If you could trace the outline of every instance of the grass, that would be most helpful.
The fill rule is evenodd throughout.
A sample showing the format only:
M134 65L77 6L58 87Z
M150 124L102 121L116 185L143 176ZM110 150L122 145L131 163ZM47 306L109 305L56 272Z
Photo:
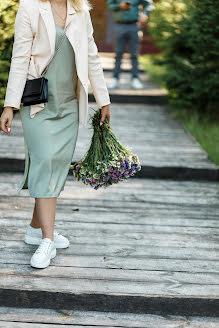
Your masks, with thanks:
M206 114L201 114L195 110L187 109L178 109L172 106L170 106L171 111L173 116L180 120L184 126L187 131L189 131L196 140L206 152L211 160L216 164L219 165L219 121L211 117ZM139 55L139 61L144 68L150 78L156 83L164 88L165 88L165 83L163 77L165 73L165 68L160 66L153 63L153 57L158 55Z
M200 116L199 112L183 109L179 109L171 108L173 115L179 119L183 124L188 131L192 134L197 141L207 153L209 157L215 164L219 165L219 122L211 120L208 116Z
M156 83L166 89L165 83L163 77L163 76L165 73L165 67L162 67L153 63L153 60L154 56L160 57L159 56L161 55L141 55L137 58L139 58L139 62L144 68L149 77Z

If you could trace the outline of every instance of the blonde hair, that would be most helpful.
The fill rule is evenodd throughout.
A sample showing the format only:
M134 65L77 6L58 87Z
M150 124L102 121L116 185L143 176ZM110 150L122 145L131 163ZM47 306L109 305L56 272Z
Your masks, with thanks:
M81 11L85 9L90 10L92 9L92 5L90 4L89 0L71 0L72 4L72 5L77 12ZM51 0L39 0L43 2L49 1Z

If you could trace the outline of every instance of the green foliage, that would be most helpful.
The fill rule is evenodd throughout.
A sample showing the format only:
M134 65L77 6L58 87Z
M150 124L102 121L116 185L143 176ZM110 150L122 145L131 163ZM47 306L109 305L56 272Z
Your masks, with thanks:
M188 130L207 153L209 157L215 164L219 165L219 135L218 120L216 120L218 114L214 112L206 113L205 115L199 110L194 107L190 110L177 106L173 104L170 108L173 116L178 118L183 124L186 130ZM143 55L139 57L141 63L147 73L149 77L162 87L166 87L164 83L164 74L166 74L166 67L164 66L154 64L154 57L159 58L157 59L162 60L162 54L157 55Z
M166 72L166 68L163 64L163 66L154 64L155 60L155 58L159 58L159 61L163 59L162 54L144 54L138 56L138 60L141 65L145 70L146 74L156 83L162 87L164 89L166 89L165 79L164 79Z
M219 136L218 121L214 121L207 115L202 115L196 110L189 111L184 109L171 108L172 114L180 120L183 124L186 130L188 130L207 153L209 157L215 164L219 165Z
M162 0L156 4L156 10L153 11L150 18L149 28L156 43L162 52L162 57L155 57L154 62L158 65L165 66L165 73L163 77L170 96L170 100L177 106L187 108L195 108L203 112L217 112L219 103L219 56L219 27L218 23L219 19L219 0Z
M0 3L0 113L1 113L4 100L7 83L10 66L11 57L13 41L14 29L14 22L16 14L18 7L18 0L1 0Z

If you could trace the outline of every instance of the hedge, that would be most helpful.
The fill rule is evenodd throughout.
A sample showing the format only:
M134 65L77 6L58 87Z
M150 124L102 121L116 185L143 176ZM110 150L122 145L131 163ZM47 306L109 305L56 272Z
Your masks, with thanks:
M164 76L165 84L168 89L171 103L180 107L193 109L194 108L202 113L206 112L219 114L219 55L219 1L213 0L162 0L156 3L156 8L151 15L149 25L149 29L157 46L161 49L162 55L158 59L154 59L154 63L166 67Z
M0 3L0 113L1 113L4 100L7 83L10 66L12 50L14 30L14 22L19 2L15 0L1 0Z

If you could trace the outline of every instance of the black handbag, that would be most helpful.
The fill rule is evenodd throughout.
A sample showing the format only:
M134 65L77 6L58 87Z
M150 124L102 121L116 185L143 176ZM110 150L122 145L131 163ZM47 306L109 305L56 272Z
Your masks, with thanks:
M43 103L48 102L48 79L43 76L42 75L47 71L48 67L52 60L55 56L58 51L63 40L65 35L65 33L63 33L63 35L56 49L55 50L54 56L50 59L49 63L39 78L33 79L27 79L24 89L23 94L21 100L21 104L22 102L24 107L25 106Z
M23 94L21 101L22 102L24 106L48 102L48 81L49 80L44 77L39 77L41 78L31 79L27 80L25 86Z

